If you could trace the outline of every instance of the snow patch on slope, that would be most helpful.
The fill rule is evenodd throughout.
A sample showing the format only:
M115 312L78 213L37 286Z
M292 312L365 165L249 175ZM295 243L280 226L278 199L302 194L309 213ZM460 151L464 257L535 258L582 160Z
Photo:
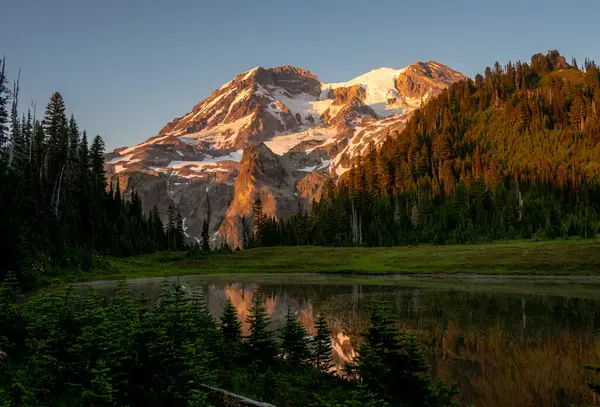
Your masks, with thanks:
M106 164L115 164L121 162L128 162L132 159L133 155L134 154L128 154L130 155L122 156L118 156L107 162Z
M317 170L323 170L329 167L331 160L324 160L321 156L321 163L311 167L307 167L299 169L298 170L298 171L307 172L311 172Z
M115 165L114 169L114 173L119 173L125 171L129 165L142 161L141 159L137 158L132 158L134 154L130 154L126 156L120 156L115 158L107 163L108 164L113 164L122 163L118 165Z
M243 152L242 148L241 149L222 156L213 156L209 154L208 153L202 161L207 163L210 162L231 161L236 162L240 162L242 158Z
M222 168L220 164L214 162L192 161L171 161L167 167L167 169L178 170L176 169L187 168L194 172L215 172L222 171L226 172L228 169Z
M321 116L334 101L331 99L320 101L314 96L307 94L300 94L294 97L290 95L284 90L282 88L274 87L270 87L272 91L272 98L280 102L291 111L294 116L297 112L303 121L310 115L316 123L319 121Z
M119 153L121 156L130 154L132 152L142 147L149 145L156 144L160 141L161 141L165 139L170 136L169 135L165 135L165 136L153 138L148 140L147 141L120 151Z
M199 132L187 134L178 137L179 140L187 144L195 144L200 141L209 143L213 145L213 148L226 148L229 143L228 142L231 137L235 137L240 131L251 124L255 114L252 114L241 118L232 122L220 124L211 129L205 129Z
M379 117L386 117L393 114L402 114L402 109L396 106L388 105L388 100L393 99L398 99L400 95L396 89L395 83L397 78L407 68L399 69L384 67L376 69L345 82L322 84L322 96L326 95L330 90L342 87L348 87L356 85L362 86L366 92L366 97L365 104L369 105L376 113Z
M301 143L307 141L322 141L322 145L331 140L337 134L337 130L332 128L318 127L310 128L304 131L282 135L275 136L271 140L264 142L275 154L282 155Z
M188 233L187 232L188 226L186 224L186 219L188 218L182 218L182 229L183 231L185 236L189 238L190 237Z

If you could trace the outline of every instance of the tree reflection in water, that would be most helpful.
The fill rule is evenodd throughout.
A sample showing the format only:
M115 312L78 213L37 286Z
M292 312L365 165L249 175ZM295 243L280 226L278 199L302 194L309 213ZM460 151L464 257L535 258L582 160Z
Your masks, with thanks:
M463 403L481 406L569 406L573 404L593 403L592 393L585 384L585 380L595 378L593 373L582 368L581 363L600 364L600 300L551 296L457 291L443 289L341 284L267 284L208 282L192 278L185 281L187 290L201 289L205 294L212 313L219 317L228 297L236 308L246 334L249 328L245 323L248 309L257 290L265 295L267 308L275 330L282 327L289 306L311 335L315 335L314 324L318 312L325 314L331 329L335 364L338 369L354 357L361 339L360 334L368 328L368 311L371 302L384 300L393 304L399 327L416 332L422 340L430 360L432 373L445 380L452 379L458 382L463 391L459 397ZM160 282L150 281L133 287L138 294L143 291L153 297Z
M314 322L318 312L323 312L330 324L335 363L339 369L356 355L355 350L360 342L360 332L367 330L369 304L374 300L389 300L395 308L399 327L416 331L422 339L428 353L433 374L445 380L452 379L458 382L463 390L460 400L480 406L517 406L521 405L562 406L593 401L591 393L584 383L585 379L593 378L593 374L581 368L580 363L597 362L600 354L600 345L598 301L571 298L454 292L394 287L327 286L325 291L310 286L229 284L223 287L210 286L209 295L211 305L221 291L224 295L213 311L216 315L227 297L236 306L240 319L245 320L247 309L257 289L267 295L267 306L275 328L281 328L288 305L294 310L310 334L314 336Z

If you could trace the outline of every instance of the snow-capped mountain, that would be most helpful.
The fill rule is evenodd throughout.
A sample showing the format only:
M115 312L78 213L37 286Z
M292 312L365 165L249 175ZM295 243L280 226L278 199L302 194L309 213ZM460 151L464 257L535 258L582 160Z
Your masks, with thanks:
M113 180L117 175L123 190L138 189L147 210L156 204L163 214L170 203L175 203L185 221L186 232L191 240L199 235L202 222L207 217L216 242L226 241L235 246L241 245L241 236L250 226L248 219L253 201L260 195L267 213L278 218L308 208L314 197L318 199L323 185L329 179L339 177L350 168L352 159L365 152L371 142L376 145L389 135L395 136L401 132L410 113L454 82L464 79L463 75L437 62L415 62L404 69L378 68L346 82L322 83L311 72L290 66L266 69L257 67L238 75L195 106L189 113L170 122L154 137L133 147L117 149L107 156L107 170Z

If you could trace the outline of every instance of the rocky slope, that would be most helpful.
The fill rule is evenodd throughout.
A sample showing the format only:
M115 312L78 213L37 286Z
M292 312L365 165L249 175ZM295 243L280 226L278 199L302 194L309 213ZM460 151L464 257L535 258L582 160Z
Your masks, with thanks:
M435 61L415 63L403 69L379 68L346 82L323 84L311 72L290 66L267 69L257 67L236 77L196 105L191 112L170 122L154 137L133 147L118 149L107 155L107 171L112 179L118 177L123 190L138 189L145 208L150 210L155 204L164 215L170 202L175 204L185 220L186 233L192 242L199 237L202 221L208 217L214 245L226 242L233 246L241 246L244 230L251 231L252 204L260 195L266 214L280 218L308 208L313 199L319 199L326 181L340 176L349 169L352 159L365 152L371 142L376 145L389 135L395 136L401 132L410 113L451 84L464 78L461 74Z

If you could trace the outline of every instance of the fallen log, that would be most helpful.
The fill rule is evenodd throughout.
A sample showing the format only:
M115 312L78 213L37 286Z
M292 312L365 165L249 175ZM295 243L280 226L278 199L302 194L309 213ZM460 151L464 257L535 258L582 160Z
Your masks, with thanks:
M217 402L217 406L222 407L277 407L269 403L259 402L251 399L228 391L221 389L205 385L199 385L205 391L212 394Z

